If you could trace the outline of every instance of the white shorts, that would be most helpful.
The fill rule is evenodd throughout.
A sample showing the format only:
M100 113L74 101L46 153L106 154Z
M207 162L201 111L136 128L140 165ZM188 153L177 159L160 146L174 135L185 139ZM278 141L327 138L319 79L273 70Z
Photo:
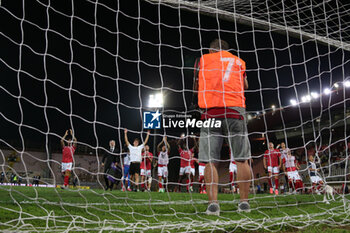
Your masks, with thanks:
M271 173L275 174L279 174L279 167L274 167L268 166L268 172Z
M310 176L311 181L312 183L316 183L316 184L320 182L324 182L323 181L320 177L316 175L317 176Z
M232 163L231 161L229 168L229 172L232 173L237 173L237 165Z
M205 168L205 166L201 166L201 165L198 167L199 171L199 176L204 176Z
M191 167L189 166L185 167L180 167L179 175L181 176L185 174L190 174L191 172Z
M167 177L168 175L168 170L167 166L162 166L164 167L158 167L158 177Z
M72 167L73 163L72 162L68 163L63 163L62 161L61 167L62 165L61 171L64 172L68 171L72 171Z
M142 176L152 177L151 176L151 170L141 169L140 174Z
M191 168L191 173L194 177L195 175L195 168Z
M301 180L301 178L298 172L299 171L291 171L287 172L288 179L294 181Z

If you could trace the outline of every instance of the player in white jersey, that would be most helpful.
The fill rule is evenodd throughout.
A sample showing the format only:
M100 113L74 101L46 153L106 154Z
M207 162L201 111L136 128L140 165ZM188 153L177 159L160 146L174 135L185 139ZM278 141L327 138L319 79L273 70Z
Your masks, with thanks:
M158 168L158 176L159 188L159 192L165 192L164 185L165 183L165 187L167 183L168 171L167 164L168 166L169 160L170 146L167 141L167 137L165 136L164 135L163 141L160 142L157 147L158 155L158 162L157 160Z
M287 156L287 150L288 152L289 148L287 148L285 143L283 142L282 142L275 148L279 149L280 148L281 158L282 162ZM284 174L286 186L287 190L292 188L293 187L289 186L289 181L288 176L286 171L284 169Z
M133 181L134 187L134 191L139 191L139 183L140 167L142 159L142 150L147 143L149 138L150 132L151 131L147 131L147 135L145 141L141 144L140 145L140 140L138 138L134 139L133 144L131 145L128 139L127 133L127 129L124 130L124 135L126 146L128 147L130 154L130 168L129 170L131 181Z
M294 190L295 192L300 191L302 191L303 187L303 183L298 171L300 169L299 165L296 160L295 155L294 157L291 153L291 150L287 149L286 152L287 152L287 156L284 157L282 161L283 161L283 167L288 177L289 187L294 188Z
M308 167L311 183L312 181L312 190L315 190L316 187L316 192L319 196L321 194L319 191L319 190L322 186L324 183L322 179L318 174L319 169L317 169L317 167L315 163L313 155L310 154L308 157L309 161L308 163ZM317 184L317 188L316 186Z

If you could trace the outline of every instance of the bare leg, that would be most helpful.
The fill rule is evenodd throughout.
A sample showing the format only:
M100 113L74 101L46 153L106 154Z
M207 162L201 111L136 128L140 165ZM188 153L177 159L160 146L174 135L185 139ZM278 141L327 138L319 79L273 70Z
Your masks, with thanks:
M139 174L137 173L135 173L135 180L136 188L139 189Z
M250 189L251 170L251 168L249 164L248 165L248 160L247 160L243 162L236 161L237 167L237 182L239 182L240 194L240 200L243 201L248 201L248 197Z
M145 180L145 176L141 175L141 188L144 188L145 186L145 182L144 184Z
M217 202L218 184L218 177L217 168L214 166L218 165L213 163L207 163L205 169L205 177L206 187L209 203L216 202Z
M160 176L158 176L158 183L159 189L163 188L162 179L162 177Z
M134 175L130 175L130 176L131 185L130 183L131 187L134 185L135 177Z

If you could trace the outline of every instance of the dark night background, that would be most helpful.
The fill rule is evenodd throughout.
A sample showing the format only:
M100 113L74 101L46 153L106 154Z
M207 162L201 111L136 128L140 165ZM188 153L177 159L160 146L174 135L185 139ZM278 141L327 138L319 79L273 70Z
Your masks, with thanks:
M141 115L146 108L149 94L163 89L165 96L165 111L175 110L181 112L188 111L192 101L193 67L195 59L206 53L211 40L219 37L229 42L233 53L238 54L247 64L247 73L250 86L246 93L248 112L268 111L272 104L281 107L290 105L290 99L296 99L312 91L320 92L327 87L350 76L349 63L349 53L341 49L319 44L312 40L306 41L267 31L254 30L250 27L216 19L211 17L143 1L98 1L98 5L91 1L70 1L66 0L54 1L43 0L33 1L3 1L0 10L1 31L0 36L0 126L0 139L3 144L9 146L34 146L42 147L47 143L56 145L66 129L73 128L80 143L92 146L106 146L110 138L119 139L123 134L123 128L140 132L142 128ZM130 134L131 138L140 134Z

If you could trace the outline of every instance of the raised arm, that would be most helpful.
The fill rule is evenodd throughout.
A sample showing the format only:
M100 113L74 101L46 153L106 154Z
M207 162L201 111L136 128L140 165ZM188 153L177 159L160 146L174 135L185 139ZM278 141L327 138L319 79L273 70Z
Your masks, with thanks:
M61 146L63 149L65 145L65 141L64 143L66 136L67 138L68 132L68 131L67 129L64 135L61 139Z
M171 148L169 143L167 141L167 136L164 136L164 140L163 138L165 144L167 148L168 153L170 153Z
M163 143L163 141L161 141L157 146L157 152L159 153L161 150L161 146Z
M181 149L180 143L181 145L181 140L180 138L177 142L178 149Z
M167 136L164 136L162 141L158 144L157 149L158 154L161 150L163 142L164 144L167 148L168 154L170 151L170 146L168 142L167 141Z
M73 133L72 129L70 129L70 134L71 132L73 142L73 146L76 147L77 145L77 140L74 134Z
M146 138L143 144L145 146L147 143L149 139L150 132L148 129Z
M128 132L126 128L124 131L124 135L126 146L128 147L130 144L128 140L127 132Z

